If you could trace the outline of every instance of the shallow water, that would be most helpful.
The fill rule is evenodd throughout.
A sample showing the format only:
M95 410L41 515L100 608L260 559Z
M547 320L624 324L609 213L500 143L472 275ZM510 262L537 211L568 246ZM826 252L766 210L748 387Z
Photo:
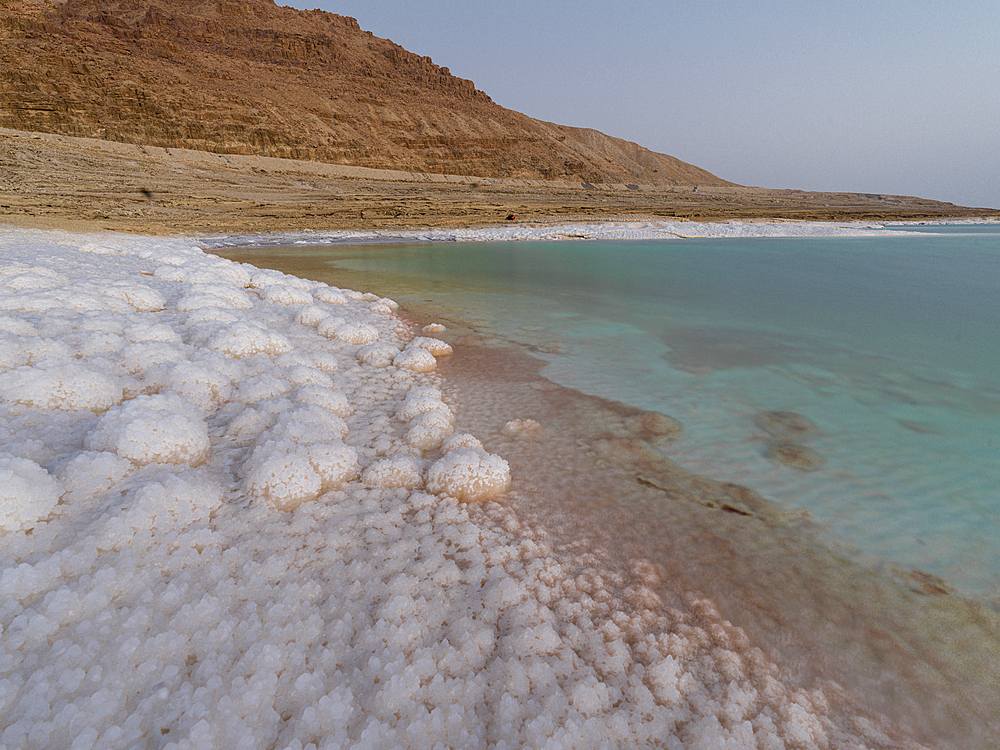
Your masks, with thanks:
M996 448L1000 429L1000 235L995 227L921 227L924 235L890 233L878 238L812 238L520 243L408 243L239 250L232 257L391 296L405 306L432 305L468 321L481 333L521 344L548 363L542 374L561 385L680 418L686 430L667 455L692 471L749 486L790 509L807 509L826 543L879 570L926 571L964 594L995 605L1000 599L1000 454ZM790 434L765 419L768 412L794 412L816 427ZM776 444L790 441L811 470L782 463Z

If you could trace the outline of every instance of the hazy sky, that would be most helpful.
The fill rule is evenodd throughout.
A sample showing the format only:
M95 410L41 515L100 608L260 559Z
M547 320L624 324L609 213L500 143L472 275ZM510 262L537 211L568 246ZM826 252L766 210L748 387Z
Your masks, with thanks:
M472 0L295 0L294 7L323 9L357 18L361 27L449 68L453 74L472 80L497 103L541 120L596 129L687 161L740 184L768 187L916 195L966 205L1000 208L1000 8L996 0L955 0L949 4L919 0L857 0L748 2L744 0L639 0L634 2L515 0L484 2Z

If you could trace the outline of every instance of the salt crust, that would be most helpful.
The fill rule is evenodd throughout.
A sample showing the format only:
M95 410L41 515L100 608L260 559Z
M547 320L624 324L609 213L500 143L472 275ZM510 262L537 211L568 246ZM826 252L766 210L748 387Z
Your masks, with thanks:
M58 481L49 474L45 469L29 459L17 457L6 453L0 453L0 530L26 530L32 528L41 520L48 516L57 503L63 491Z
M405 240L410 241L553 241L587 239L602 240L628 240L692 238L805 237L841 237L885 235L882 223L860 222L799 222L788 220L739 220L719 222L701 222L657 220L651 221L591 222L531 225L527 224L507 224L476 229L347 230L288 235L287 239L293 242L300 238L312 244L344 242ZM246 245L247 238L235 237L231 241ZM905 236L904 232L894 231L892 236ZM896 226L905 227L908 222L896 222ZM960 220L941 223L964 223Z
M564 557L545 545L543 530L525 527L494 497L508 481L505 463L469 434L454 435L434 449L413 445L404 436L422 420L451 427L454 418L432 376L392 364L410 335L376 295L341 290L213 258L183 240L0 229L0 274L16 282L0 286L0 327L14 352L0 381L0 551L0 748L383 748L656 747L675 748L883 748L877 724L860 718L853 734L832 724L823 692L787 688L779 671L707 602L685 595L684 608L661 607L654 589L664 583L649 565L612 573L594 555ZM308 292L317 305L335 305L345 323L372 326L381 341L368 350L295 321L302 295L249 294L250 308L177 307L209 283L223 301L275 286ZM159 342L168 346L128 350L136 342Z

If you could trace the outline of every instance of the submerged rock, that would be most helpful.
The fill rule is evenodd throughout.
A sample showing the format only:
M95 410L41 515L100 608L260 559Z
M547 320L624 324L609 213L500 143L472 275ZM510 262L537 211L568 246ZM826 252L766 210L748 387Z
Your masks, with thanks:
M792 411L770 411L759 414L755 419L756 425L773 437L783 440L792 440L799 437L815 434L818 430L814 422L803 415Z
M784 441L770 443L765 454L767 458L790 467L804 471L814 471L826 465L826 459L815 451L795 443Z

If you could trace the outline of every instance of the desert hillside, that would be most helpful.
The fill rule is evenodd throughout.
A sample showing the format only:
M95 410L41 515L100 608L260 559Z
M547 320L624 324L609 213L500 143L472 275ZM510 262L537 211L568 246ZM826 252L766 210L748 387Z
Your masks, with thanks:
M361 29L354 19L320 11L300 11L259 0L0 0L0 127L163 147L316 161L374 168L492 177L575 180L580 182L723 186L731 184L691 164L591 130L545 123L499 106L469 81L451 75L448 69Z

